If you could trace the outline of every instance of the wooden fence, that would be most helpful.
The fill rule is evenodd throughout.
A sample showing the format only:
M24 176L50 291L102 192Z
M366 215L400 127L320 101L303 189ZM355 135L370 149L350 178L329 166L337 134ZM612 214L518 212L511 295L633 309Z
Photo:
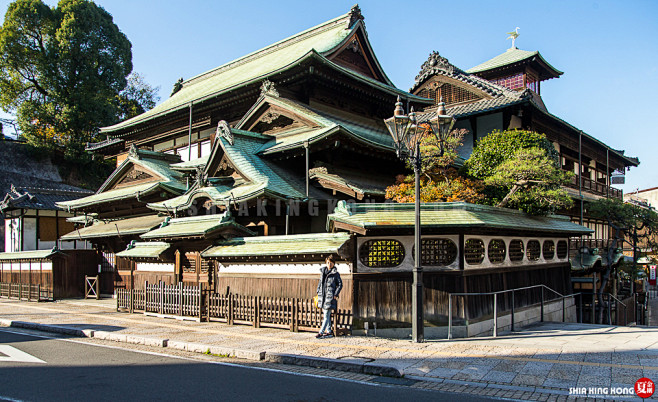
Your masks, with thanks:
M5 298L32 301L53 301L53 289L39 284L24 284L16 283L0 282L0 296Z
M162 283L157 285L145 283L145 289L117 289L117 310L140 311L147 313L156 313L164 315L196 317L201 320L226 322L231 325L238 324L252 325L256 327L265 327L284 328L293 331L318 331L322 322L322 310L315 307L312 299L263 297L232 294L220 294L204 290L200 286L166 285ZM339 310L334 313L332 321L335 333L348 333L352 324L352 315L350 310Z

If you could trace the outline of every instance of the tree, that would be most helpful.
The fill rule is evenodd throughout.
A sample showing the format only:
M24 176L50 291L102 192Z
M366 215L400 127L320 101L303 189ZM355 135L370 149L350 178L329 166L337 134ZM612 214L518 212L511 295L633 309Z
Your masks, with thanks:
M159 100L158 92L160 88L150 86L139 73L131 73L127 79L127 86L116 96L115 100L118 111L117 112L116 121L122 121L134 117L154 107Z
M495 131L479 140L471 156L465 163L464 172L477 179L483 180L486 185L484 192L489 203L502 207L518 209L534 215L545 215L573 205L573 201L561 186L568 183L573 173L563 171L558 164L558 153L543 134L520 130L509 130L507 131Z
M615 249L623 247L624 242L631 246L633 250L633 273L637 272L635 268L639 256L638 249L639 245L643 245L645 249L655 250L658 245L656 237L658 230L658 214L651 209L623 202L617 199L601 199L589 204L589 213L593 217L605 220L613 232L612 242L607 251L608 264L602 275L601 284L597 292L597 297L600 306L603 306L603 300L602 293L608 284L613 267L612 261ZM599 308L597 322L602 324L603 308Z
M480 181L471 179L458 175L454 165L458 157L457 150L462 144L463 137L467 130L453 130L443 142L439 142L427 126L422 126L423 132L421 139L421 152L422 158L420 184L420 197L422 202L441 202L462 201L474 203L480 203L483 199L481 192L483 185ZM402 203L415 202L415 178L413 174L408 176L402 175L397 176L396 183L386 189L386 198Z
M101 7L88 0L61 0L56 7L50 8L40 0L15 0L9 7L0 31L0 106L6 111L15 112L24 138L33 145L41 147L63 146L69 155L79 155L83 153L85 143L93 141L98 133L98 127L116 122L117 111L114 99L126 86L126 78L132 69L131 43L114 23L111 15Z

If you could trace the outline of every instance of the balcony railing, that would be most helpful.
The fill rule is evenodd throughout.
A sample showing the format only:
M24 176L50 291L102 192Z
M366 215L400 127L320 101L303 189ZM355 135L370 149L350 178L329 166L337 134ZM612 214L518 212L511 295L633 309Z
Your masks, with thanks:
M611 198L623 199L622 190L607 186L605 183L600 183L591 179L583 177L582 180L582 190L599 195L606 196L607 194ZM577 189L579 188L579 178L576 174L572 179L570 184L568 184L569 187Z

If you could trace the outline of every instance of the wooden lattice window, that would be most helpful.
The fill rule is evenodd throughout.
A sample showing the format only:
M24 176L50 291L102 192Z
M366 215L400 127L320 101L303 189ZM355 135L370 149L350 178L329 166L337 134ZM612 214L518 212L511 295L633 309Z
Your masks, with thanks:
M499 264L504 262L506 255L506 247L505 242L501 239L493 239L489 241L487 253L488 251L488 257L490 262L494 264Z
M207 274L210 270L210 261L206 259L201 259L200 268L200 272L203 274Z
M186 273L196 273L196 259L194 255L192 254L186 254L184 260L183 258L182 264L183 272Z
M541 253L541 246L538 240L531 240L527 242L527 248L526 253L528 260L532 261L536 261L539 260Z
M457 257L458 252L456 244L452 240L443 238L439 238L435 239L421 239L421 265L426 266L447 266L453 263ZM412 255L415 259L415 253L414 255L415 248L412 248Z
M551 240L545 240L543 243L543 251L542 249L543 256L545 260L551 260L554 258L555 254L555 243Z
M373 268L390 268L399 266L404 259L405 251L403 244L396 240L369 240L362 244L359 251L359 258L363 265Z
M559 240L557 244L557 256L559 259L563 259L567 257L568 253L568 245L566 241L564 240Z
M438 101L435 99L436 104L442 98L444 102L448 105L462 102L471 101L479 99L479 97L473 93L465 89L458 86L447 84L443 84L438 91L437 97Z
M509 247L509 257L511 261L519 261L523 260L524 252L524 246L523 241L518 239L510 240Z
M468 264L475 265L480 264L483 262L485 255L485 246L483 241L479 239L468 239L465 241L464 254L465 260Z

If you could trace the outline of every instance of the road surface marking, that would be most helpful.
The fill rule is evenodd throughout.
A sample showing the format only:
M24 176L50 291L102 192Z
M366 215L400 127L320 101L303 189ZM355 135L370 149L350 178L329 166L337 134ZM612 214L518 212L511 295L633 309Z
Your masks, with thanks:
M14 347L7 345L0 345L0 353L6 356L0 356L0 362L14 362L37 363L46 363L46 362L33 356Z

